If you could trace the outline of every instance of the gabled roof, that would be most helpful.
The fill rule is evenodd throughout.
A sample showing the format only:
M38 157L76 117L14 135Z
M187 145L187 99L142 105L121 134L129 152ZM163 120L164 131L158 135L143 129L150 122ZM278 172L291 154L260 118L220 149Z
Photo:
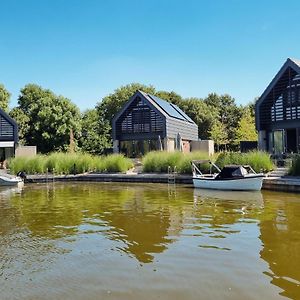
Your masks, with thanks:
M257 100L256 105L260 105L260 104L269 93L286 70L290 67L295 70L299 75L300 73L300 61L295 59L288 58L287 60L276 75L268 86L260 97L258 101Z
M190 123L190 124L194 124L196 125L193 120L182 111L179 107L172 103L170 103L162 99L150 94L148 94L140 90L137 90L135 94L128 100L122 108L115 116L113 119L113 123L116 119L117 120L136 98L137 96L141 96L145 98L154 109L167 118L172 118Z
M4 110L0 109L0 115L9 122L12 126L17 127L18 127L18 125L14 119L7 114Z
M181 120L190 123L195 124L194 121L177 106L175 104L171 103L153 95L145 93L146 92L138 91L145 97L153 104L154 104L159 111L164 115L167 117L169 117Z
M294 62L294 63L300 67L300 60L292 58L287 58L289 59Z
M292 68L293 76L296 74L300 74L300 61L295 59L288 58L284 64L270 83L262 94L258 100L255 105L255 111L256 127L259 131L261 126L260 121L260 107L263 103L266 105L273 105L273 99L280 95L285 88L288 83L289 73ZM273 95L269 94L273 92Z
M13 126L13 131L15 144L16 143L19 141L18 132L18 125L16 121L7 114L4 110L0 109L0 116L4 118L7 122ZM0 134L1 136L1 132Z

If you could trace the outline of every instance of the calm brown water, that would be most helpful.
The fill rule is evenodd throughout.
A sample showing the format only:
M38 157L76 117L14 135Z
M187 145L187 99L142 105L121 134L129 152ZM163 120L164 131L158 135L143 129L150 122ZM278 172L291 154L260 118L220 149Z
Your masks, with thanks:
M170 188L166 185L148 184L143 185L101 184L58 184L52 185L28 185L22 190L0 190L0 299L190 299L276 299L285 298L300 299L300 195L266 192L259 193L203 192L184 187Z

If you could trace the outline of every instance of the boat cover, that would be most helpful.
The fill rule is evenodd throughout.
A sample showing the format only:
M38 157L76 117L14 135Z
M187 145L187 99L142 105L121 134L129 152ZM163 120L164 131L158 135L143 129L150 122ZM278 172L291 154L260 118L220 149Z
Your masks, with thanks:
M247 171L243 166L239 165L232 165L228 166L225 166L217 176L216 179L220 179L235 178L239 178L243 177L249 173Z

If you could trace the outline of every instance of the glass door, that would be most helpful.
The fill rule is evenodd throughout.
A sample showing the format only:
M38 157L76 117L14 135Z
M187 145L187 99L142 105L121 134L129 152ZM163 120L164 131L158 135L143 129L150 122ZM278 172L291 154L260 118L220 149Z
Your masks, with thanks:
M284 149L285 148L284 145L285 145L284 140L284 130L277 130L273 132L274 148L274 153L277 154L281 154L285 152Z

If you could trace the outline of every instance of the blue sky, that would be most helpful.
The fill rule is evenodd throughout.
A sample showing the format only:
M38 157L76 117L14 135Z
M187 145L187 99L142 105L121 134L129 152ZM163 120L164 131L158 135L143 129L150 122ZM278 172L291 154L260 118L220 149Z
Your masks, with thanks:
M228 93L235 97L238 104L245 104L260 95L288 57L300 58L300 1L237 1L229 0L225 1L133 0L105 0L36 0L0 0L1 13L0 24L0 80L12 94L11 105L15 107L20 88L29 83L36 83L70 99L82 109L91 108L106 95L122 85L133 82L153 85L160 90L173 90L185 97L205 97L209 92Z

